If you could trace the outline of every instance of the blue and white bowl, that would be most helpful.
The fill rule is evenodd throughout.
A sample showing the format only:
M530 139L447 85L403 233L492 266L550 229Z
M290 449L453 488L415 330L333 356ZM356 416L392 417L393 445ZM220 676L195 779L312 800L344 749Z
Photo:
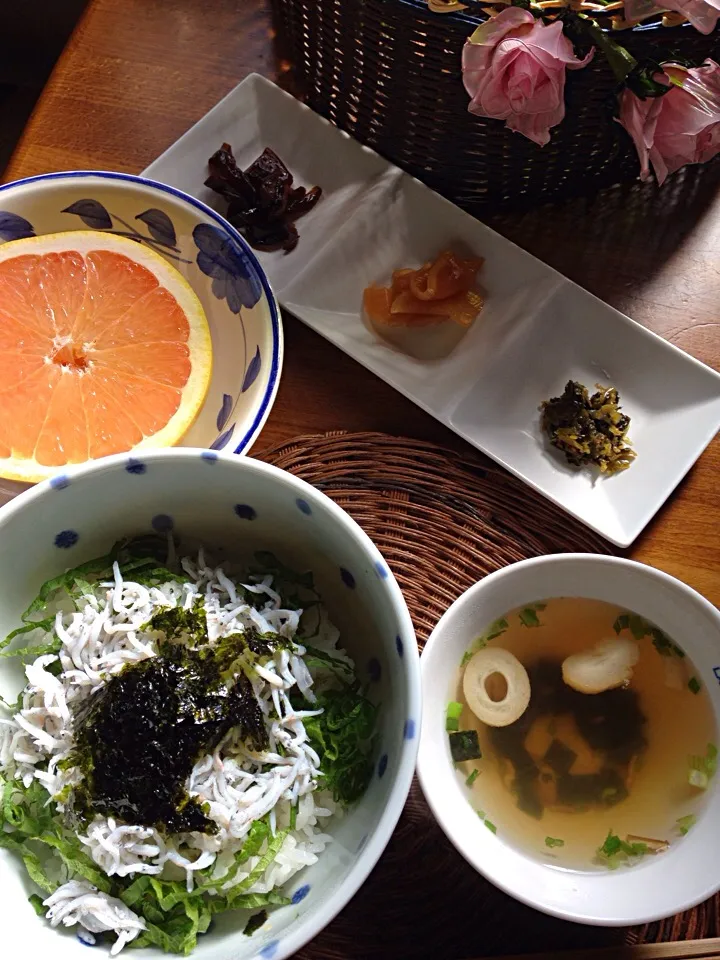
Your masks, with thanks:
M131 458L121 454L73 469L20 495L0 510L0 637L13 629L42 582L86 560L105 554L115 541L129 535L172 530L180 537L204 542L219 559L225 554L241 560L258 550L269 550L295 569L313 571L316 586L362 678L368 682L368 696L380 706L374 777L362 799L328 829L334 838L315 864L298 874L286 888L293 904L275 910L266 924L250 938L242 933L246 914L234 912L219 915L209 933L201 937L194 955L198 960L284 960L322 930L350 900L380 857L398 820L412 780L421 721L420 667L413 627L403 596L382 555L360 527L333 501L295 476L250 458L239 458L208 450L174 448ZM35 914L27 898L34 891L21 861L7 850L0 849L0 923L3 958L51 957L55 960L88 960L87 948L72 931L56 931ZM0 695L14 698L25 681L20 667L0 658ZM147 949L141 956L160 960L161 952ZM106 944L94 950L100 958L109 954Z
M278 389L283 353L283 335L278 304L262 269L248 244L224 218L201 202L175 188L140 177L122 173L74 171L37 176L0 186L0 243L35 235L88 229L131 237L161 254L187 279L203 305L210 327L213 351L213 375L205 403L181 445L245 453L251 446L268 417ZM27 486L0 480L0 503Z

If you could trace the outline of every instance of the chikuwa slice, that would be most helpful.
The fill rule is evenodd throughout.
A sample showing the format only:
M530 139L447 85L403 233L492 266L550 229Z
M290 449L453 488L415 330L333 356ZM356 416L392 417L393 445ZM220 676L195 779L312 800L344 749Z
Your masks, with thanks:
M633 669L639 658L639 647L635 641L622 637L614 637L603 640L587 651L569 656L562 662L562 673L564 682L575 690L585 694L597 694L627 684L632 676Z
M520 718L527 708L530 701L530 683L527 671L513 654L501 648L487 647L474 655L467 664L463 677L463 691L469 708L481 722L494 727L500 727L510 725ZM496 699L491 695L498 693L500 698Z

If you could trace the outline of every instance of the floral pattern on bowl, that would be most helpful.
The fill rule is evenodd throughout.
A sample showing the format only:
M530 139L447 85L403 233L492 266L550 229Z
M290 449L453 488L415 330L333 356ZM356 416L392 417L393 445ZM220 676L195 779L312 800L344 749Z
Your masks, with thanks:
M246 452L259 432L269 412L277 390L282 359L282 330L276 301L260 265L243 239L219 214L175 188L132 175L98 172L41 175L0 187L0 242L71 230L94 230L126 237L153 249L171 262L190 283L203 304L210 325L213 345L213 377L205 404L181 445ZM21 490L24 485L2 483L0 501Z

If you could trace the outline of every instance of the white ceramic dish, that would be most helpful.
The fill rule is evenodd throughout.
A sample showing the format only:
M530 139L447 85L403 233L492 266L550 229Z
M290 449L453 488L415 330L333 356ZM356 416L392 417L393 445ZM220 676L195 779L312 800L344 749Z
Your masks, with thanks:
M34 177L0 186L0 243L25 236L89 229L132 236L159 252L184 275L202 302L210 326L213 350L213 375L208 394L198 417L182 442L183 446L225 448L241 454L249 449L267 419L278 388L283 354L283 338L278 306L269 284L255 256L240 235L212 209L172 187L128 174L97 172L71 172ZM28 486L0 479L0 504Z
M280 960L291 955L321 930L349 901L381 855L401 812L413 777L420 720L420 677L418 653L410 617L398 585L373 543L341 508L302 480L258 461L205 451L179 448L149 453L140 460L117 456L69 472L65 482L43 482L0 510L0 635L5 636L19 621L19 616L44 580L88 559L105 553L119 537L153 531L153 518L160 517L166 530L169 517L177 535L196 538L241 560L258 549L271 550L297 569L312 569L318 589L357 664L359 675L371 679L369 696L381 705L375 775L362 800L331 828L334 839L317 863L292 879L288 890L295 903L272 913L270 921L251 938L242 934L247 912L223 913L192 955L199 960ZM59 932L36 916L26 897L33 891L22 864L6 850L0 850L0 918L4 958L52 957L56 960L87 960L87 949L71 931ZM24 682L20 668L0 659L0 695L15 697ZM164 954L150 949L141 955L159 959Z
M720 614L708 601L681 582L650 567L623 559L571 553L528 560L504 568L471 587L451 606L438 623L423 652L422 666L424 710L418 768L422 789L442 829L468 862L505 892L543 912L578 922L608 926L623 926L655 921L692 907L720 889L720 867L716 853L720 836L720 789L714 780L704 812L689 834L660 856L646 859L636 867L603 872L584 872L549 866L525 855L502 840L502 811L493 812L498 832L493 836L478 817L452 765L445 725L447 703L453 699L462 655L489 624L517 606L559 596L577 596L601 600L625 607L656 623L689 654L711 698L717 720L720 711Z
M300 242L293 254L258 254L283 306L470 442L557 504L619 546L628 546L650 520L720 428L720 376L602 302L368 150L262 77L251 75L144 171L222 209L222 202L203 185L208 156L227 140L244 167L268 145L287 163L300 185L322 185L325 195L316 208L298 222ZM393 268L418 265L452 244L463 244L487 260L479 278L488 294L486 308L461 344L444 359L424 363L396 350L373 334L361 319L362 290L371 283L387 281ZM571 377L591 387L599 380L617 386L632 423L630 434L639 457L627 473L595 482L590 472L577 472L540 436L538 407L541 401L559 393Z

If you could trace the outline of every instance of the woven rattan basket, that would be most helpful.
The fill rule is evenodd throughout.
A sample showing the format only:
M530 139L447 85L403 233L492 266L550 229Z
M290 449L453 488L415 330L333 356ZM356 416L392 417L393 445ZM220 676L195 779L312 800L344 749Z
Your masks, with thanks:
M503 122L470 115L460 70L462 46L479 21L465 13L437 15L429 11L425 0L271 0L280 53L292 62L299 88L311 108L469 211L531 205L590 192L607 185L636 178L640 169L630 138L613 119L617 84L603 56L598 53L586 69L568 72L566 84L566 116L544 148L505 129ZM701 61L720 54L718 30L706 37L690 26L672 27L650 24L621 32L622 43L636 59Z

